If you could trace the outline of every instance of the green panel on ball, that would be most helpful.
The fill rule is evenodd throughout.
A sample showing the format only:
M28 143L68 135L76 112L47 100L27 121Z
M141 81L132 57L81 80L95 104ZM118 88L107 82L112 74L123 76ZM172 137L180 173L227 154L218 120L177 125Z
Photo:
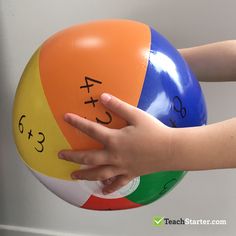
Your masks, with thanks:
M140 184L138 188L131 194L125 197L132 201L139 204L143 205L148 204L158 199L164 195L169 191L179 182L180 182L187 172L179 171L166 171L162 172L159 172L143 176L140 179Z

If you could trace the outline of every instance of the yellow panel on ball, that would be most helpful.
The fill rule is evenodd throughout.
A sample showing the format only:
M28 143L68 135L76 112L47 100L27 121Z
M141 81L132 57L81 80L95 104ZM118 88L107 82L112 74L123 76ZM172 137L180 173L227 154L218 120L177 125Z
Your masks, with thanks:
M41 83L39 69L39 59L40 49L38 49L32 57L25 69L17 89L14 106L13 117L13 130L16 144L23 160L27 165L29 167L48 176L64 179L71 179L70 174L72 171L80 169L78 164L66 162L61 160L57 157L58 150L65 149L71 149L70 145L64 137L56 122L50 109Z

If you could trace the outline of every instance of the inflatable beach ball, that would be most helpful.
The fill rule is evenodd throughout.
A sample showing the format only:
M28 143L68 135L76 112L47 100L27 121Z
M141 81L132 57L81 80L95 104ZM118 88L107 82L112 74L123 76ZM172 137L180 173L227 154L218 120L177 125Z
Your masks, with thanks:
M114 210L138 207L152 202L163 196L181 180L185 173L181 171L160 172L138 177L116 192L104 196L101 191L103 185L100 181L71 180L71 172L83 168L78 164L67 162L59 159L57 155L61 149L97 149L102 148L101 144L68 125L63 119L64 113L71 112L111 128L120 128L125 126L126 122L105 108L99 101L100 95L105 91L145 111L155 117L168 126L175 128L206 125L207 116L205 101L199 84L186 63L175 48L160 34L146 24L127 20L104 20L74 26L57 33L44 42L36 51L29 61L24 71L18 86L15 97L13 115L13 129L15 141L22 160L43 185L64 200L82 208L97 210Z

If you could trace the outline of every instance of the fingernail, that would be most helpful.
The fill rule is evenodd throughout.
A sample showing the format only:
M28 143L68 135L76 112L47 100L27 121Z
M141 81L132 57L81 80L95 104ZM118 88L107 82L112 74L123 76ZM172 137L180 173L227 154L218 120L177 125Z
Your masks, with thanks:
M64 113L64 120L66 121L67 120L69 116L67 112L65 115Z
M77 180L78 179L82 179L82 178L79 174L75 173L72 173L71 176L72 179Z
M64 159L65 158L64 153L60 152L59 151L58 156L60 159Z
M76 180L77 178L77 176L76 175L72 173L71 176L72 179Z
M102 103L106 103L111 99L111 95L107 93L103 93L101 96L101 99Z

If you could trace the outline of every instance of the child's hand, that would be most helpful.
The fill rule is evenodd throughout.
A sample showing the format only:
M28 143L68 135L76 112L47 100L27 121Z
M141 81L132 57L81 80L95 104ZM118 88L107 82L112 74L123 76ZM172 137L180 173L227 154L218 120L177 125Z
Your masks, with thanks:
M173 169L173 162L171 152L172 129L166 126L159 121L143 111L124 102L108 94L102 94L101 101L108 109L127 121L128 126L120 129L111 129L99 124L70 113L66 114L64 118L68 123L103 144L104 148L100 150L86 150L80 151L64 150L59 153L59 157L65 160L87 165L92 165L96 167L87 169L83 169L73 172L71 176L73 179L94 180L101 180L105 185L103 192L105 194L113 192L125 185L135 177L154 172Z

